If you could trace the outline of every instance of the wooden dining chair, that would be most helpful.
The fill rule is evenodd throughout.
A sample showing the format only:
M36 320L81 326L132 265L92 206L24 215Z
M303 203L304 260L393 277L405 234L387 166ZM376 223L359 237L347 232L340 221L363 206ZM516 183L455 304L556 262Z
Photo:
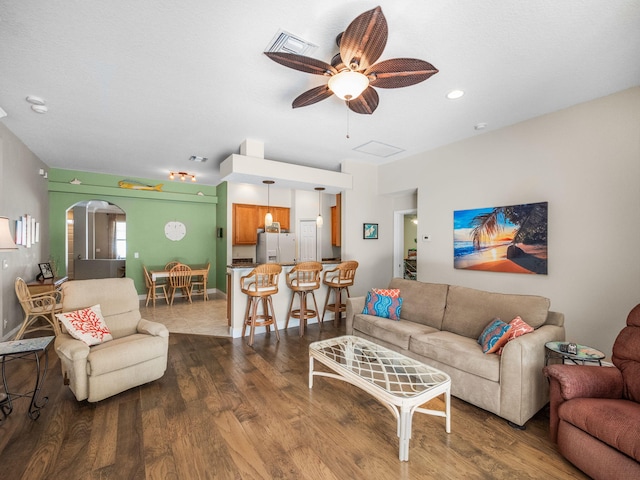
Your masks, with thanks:
M202 275L198 275L193 277L191 282L192 288L191 295L203 295L203 300L206 301L208 300L208 294L206 290L207 281L209 273L210 267L210 263L207 263L206 268L206 273Z
M25 334L36 331L43 330L52 330L57 337L60 333L60 326L55 314L62 312L62 292L56 290L39 294L32 295L26 283L22 278L18 277L15 282L15 291L25 315L22 325L17 334L15 340L21 339ZM38 320L43 320L43 322L38 322Z
M166 285L167 284L163 283L153 282L151 275L144 264L143 266L144 274L145 278L145 282L147 290L146 302L145 306L148 306L149 301L152 300L152 304L155 308L156 299L162 298L163 295L168 305L169 301Z
M188 265L178 264L172 268L169 272L170 303L170 305L173 305L175 294L177 290L181 290L183 297L187 297L189 302L192 303L191 294L191 269Z
M177 261L171 261L166 264L164 269L168 271L169 271L174 267L179 264L181 263Z

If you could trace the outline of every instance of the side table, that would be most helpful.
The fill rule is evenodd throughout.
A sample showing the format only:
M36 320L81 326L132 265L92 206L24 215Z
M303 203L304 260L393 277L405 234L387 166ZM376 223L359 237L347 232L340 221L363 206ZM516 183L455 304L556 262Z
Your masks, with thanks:
M575 364L589 362L596 362L602 367L602 361L605 357L604 353L592 347L577 344L577 353L573 354L560 350L560 345L567 345L571 342L564 342L555 341L545 343L545 365L547 365L550 358L561 358L563 365L566 360L570 361Z
M2 378L4 389L4 393L0 393L0 410L3 416L0 422L4 420L12 413L13 407L13 399L20 397L30 397L31 399L28 415L33 421L40 417L40 409L44 407L48 401L48 397L44 397L39 401L39 394L47 372L48 364L48 353L47 348L55 337L53 336L47 336L4 342L0 343L0 354L2 366ZM31 357L32 355L36 363L36 377L34 390L26 393L21 393L11 392L8 387L6 373L6 364L19 359L26 359ZM44 360L44 366L41 370L41 361L40 356L41 352Z

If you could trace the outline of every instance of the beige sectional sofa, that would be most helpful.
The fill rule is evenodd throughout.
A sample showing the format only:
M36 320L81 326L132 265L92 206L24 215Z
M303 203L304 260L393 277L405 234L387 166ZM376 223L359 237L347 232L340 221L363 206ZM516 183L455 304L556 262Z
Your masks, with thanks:
M549 388L542 371L545 359L545 342L565 340L564 317L561 313L549 311L550 300L539 296L493 293L460 286L429 283L393 278L388 288L399 288L403 303L399 322L362 313L366 297L349 298L347 304L346 334L362 337L424 362L449 374L452 380L452 395L495 414L521 427L548 402ZM536 330L512 340L504 347L502 355L484 354L477 340L484 329L495 317L508 323L518 315Z

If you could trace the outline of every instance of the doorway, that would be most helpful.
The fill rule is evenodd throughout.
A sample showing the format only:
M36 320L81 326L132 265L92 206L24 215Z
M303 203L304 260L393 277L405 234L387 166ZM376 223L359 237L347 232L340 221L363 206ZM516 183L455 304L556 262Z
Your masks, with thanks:
M66 269L69 279L77 279L124 277L126 272L126 213L118 206L102 200L91 200L77 203L68 208L66 216L67 228L66 257L67 261Z
M410 210L394 211L394 277L417 280L417 229L418 221L416 208Z
M317 226L315 220L301 220L299 230L300 234L299 239L298 251L299 256L298 261L302 262L305 261L315 261L318 259L317 246Z

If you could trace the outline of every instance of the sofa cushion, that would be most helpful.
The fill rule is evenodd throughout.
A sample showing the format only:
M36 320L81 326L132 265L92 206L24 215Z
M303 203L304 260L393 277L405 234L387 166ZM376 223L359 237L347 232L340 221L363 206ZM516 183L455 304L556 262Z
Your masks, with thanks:
M386 318L398 321L400 317L403 300L399 295L399 290L385 290L385 292L392 292L392 295L388 295L376 292L375 289L367 293L364 307L362 312L363 314L374 315L382 318Z
M409 343L409 350L414 353L471 374L493 381L498 382L500 378L500 357L496 355L485 355L476 340L449 332L440 332L412 336Z
M443 318L445 311L445 307L447 300L447 291L449 286L445 284L428 283L397 278L393 278L390 283L389 288L398 288L404 301L400 318L432 327L441 331Z
M544 324L546 320L550 303L549 299L540 296L493 293L460 286L449 286L442 326L442 330L453 332L476 340L489 321L494 318L512 319L518 315L533 328L537 328Z
M495 353L507 343L510 330L511 330L511 326L499 319L495 319L487 325L478 338L478 343L481 346L483 353L488 354Z
M383 318L375 316L363 314L358 314L354 316L353 323L354 332L359 331L371 338L379 338L390 344L405 350L409 349L409 340L412 335L417 335L432 332L438 332L435 328L405 320L393 321Z
M640 462L640 404L628 400L595 398L575 398L562 403L558 409L558 417L565 421Z
M70 335L90 346L109 341L113 339L108 327L103 318L101 312L100 305L96 305L87 308L70 312L56 314L56 316Z
M105 343L93 346L87 358L87 375L96 376L114 371L128 368L132 366L158 357L165 356L167 352L167 338L152 336L144 334L134 334Z

